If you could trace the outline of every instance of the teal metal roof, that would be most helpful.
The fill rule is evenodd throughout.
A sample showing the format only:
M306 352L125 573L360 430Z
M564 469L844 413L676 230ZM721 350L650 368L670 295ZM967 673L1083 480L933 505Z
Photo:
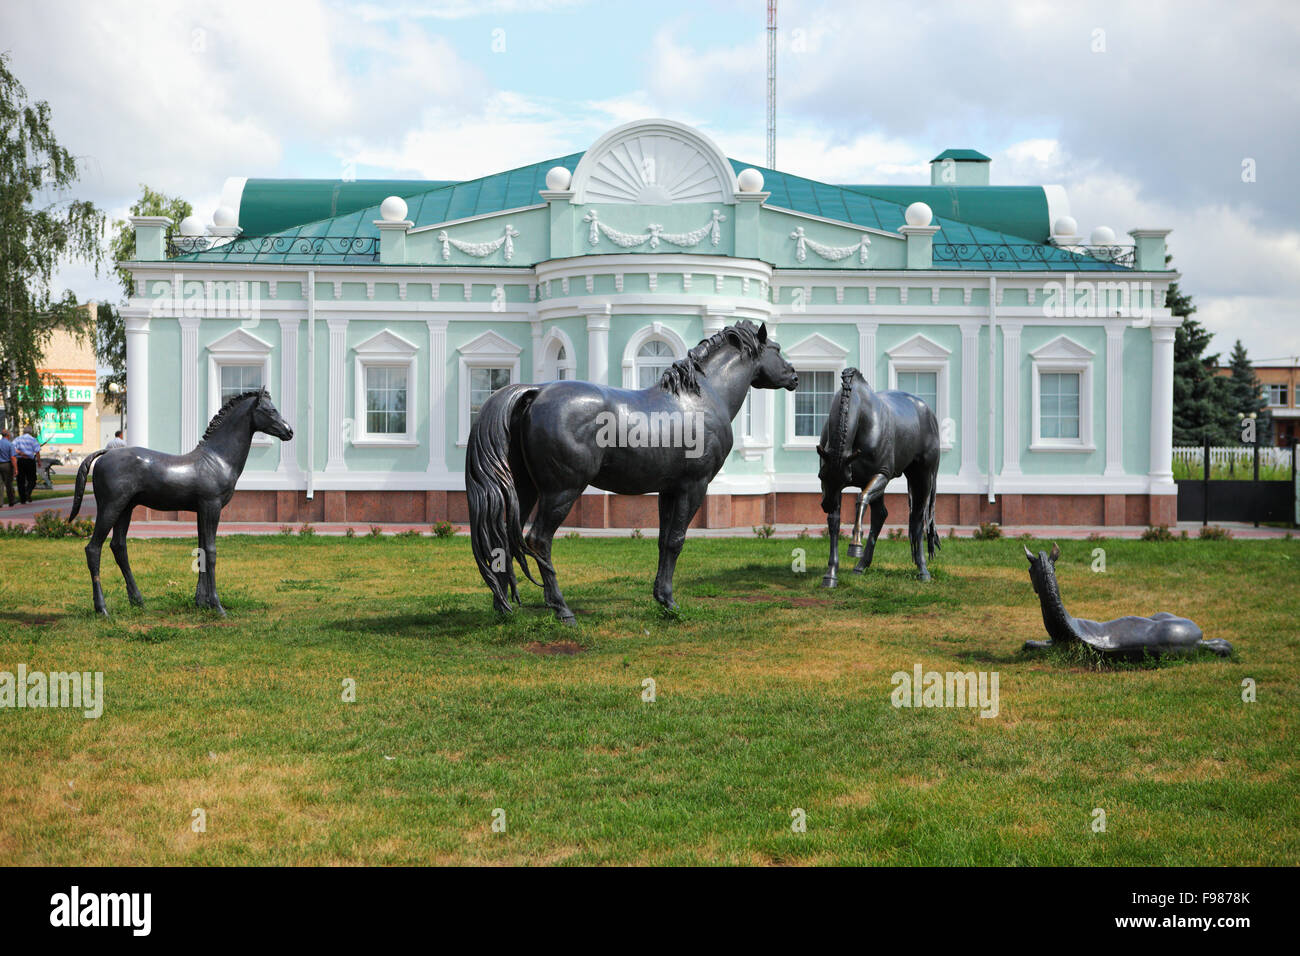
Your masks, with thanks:
M969 149L947 149L934 158L931 162L935 162L950 159L958 161L992 162L989 157L975 150Z
M1039 187L836 186L757 166L764 175L768 205L894 233L904 224L905 206L919 198L931 205L939 230L935 235L934 268L968 271L1014 270L1125 271L1126 267L1045 244L1046 200ZM408 217L417 228L540 203L546 172L556 165L575 171L581 152L464 182L442 184L414 181L415 191L394 189L391 181L382 187L383 196L364 206L270 233L256 233L247 223L244 236L212 249L175 256L172 261L247 263L377 265L379 204L387 195L400 194L408 201ZM330 190L331 202L350 202L364 195L363 189L333 191L336 181L322 181L321 190ZM320 191L293 188L289 194L303 209L322 201ZM266 192L255 201L259 210L272 201ZM729 160L737 172L754 164ZM239 220L246 222L242 205Z
M239 211L239 221L245 234L253 236L268 236L302 224L347 214L380 203L389 196L398 195L405 199L431 190L450 185L453 181L384 180L350 180L248 179L243 188Z

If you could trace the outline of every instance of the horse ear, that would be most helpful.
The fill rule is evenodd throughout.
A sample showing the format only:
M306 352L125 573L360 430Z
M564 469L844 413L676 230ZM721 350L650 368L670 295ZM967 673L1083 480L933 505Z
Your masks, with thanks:
M1023 549L1027 558L1031 564L1035 561L1035 557L1033 553L1027 547L1022 544Z
M765 322L761 323L757 334L757 338L760 344L766 344L767 338L767 331Z
M1061 553L1058 545L1054 541L1051 551L1049 555L1049 559L1054 566Z

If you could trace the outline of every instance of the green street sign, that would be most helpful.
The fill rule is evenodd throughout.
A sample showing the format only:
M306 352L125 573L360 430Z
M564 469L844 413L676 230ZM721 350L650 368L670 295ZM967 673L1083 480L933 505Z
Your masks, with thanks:
M69 406L61 415L52 407L48 406L42 409L38 424L39 439L42 443L59 444L81 444L83 440L84 408L80 406Z

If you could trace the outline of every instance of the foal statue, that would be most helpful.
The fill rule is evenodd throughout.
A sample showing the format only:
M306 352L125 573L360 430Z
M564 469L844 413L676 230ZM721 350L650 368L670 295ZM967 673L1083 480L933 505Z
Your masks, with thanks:
M133 577L127 557L127 533L135 505L161 510L196 511L201 552L195 606L214 609L224 616L215 585L215 536L222 508L229 502L245 465L254 432L263 432L286 442L294 437L292 428L282 419L266 391L260 388L231 397L214 416L196 448L186 455L174 455L138 447L122 447L94 452L83 461L77 474L70 522L80 510L88 475L95 460L104 457L94 469L93 487L97 509L94 531L85 551L91 576L95 612L108 615L99 576L102 544L111 530L111 550L124 577L130 602L140 607L144 601Z
M856 368L843 370L841 391L831 398L831 406L817 449L820 459L819 477L822 489L822 508L827 515L831 554L822 585L832 589L837 583L841 504L843 488L853 486L861 489L856 503L856 517L849 555L860 557L854 572L862 573L870 566L877 539L887 515L883 494L891 478L906 475L910 508L909 533L912 555L920 580L930 580L925 551L932 557L941 544L933 521L940 449L938 423L932 410L917 396L898 390L875 392ZM864 547L862 533L863 513L869 504L871 509L871 529Z
M490 589L498 612L509 612L518 596L512 561L535 583L525 560L531 556L540 570L546 603L565 624L575 620L558 587L550 550L555 532L588 485L620 494L658 493L659 563L652 594L666 609L673 609L673 575L689 524L705 498L707 488L733 448L733 421L751 387L795 389L798 379L794 369L767 338L767 328L743 320L708 337L666 370L658 383L644 390L628 390L579 381L509 385L492 394L481 408L468 440L466 475L472 549L478 569ZM526 536L522 528L535 506L537 513Z
M1199 648L1209 650L1220 656L1229 656L1233 650L1229 641L1219 638L1204 640L1201 628L1191 620L1160 611L1150 617L1128 616L1104 622L1072 618L1063 606L1055 575L1055 563L1060 554L1060 548L1054 543L1050 554L1040 552L1036 556L1025 547L1031 580L1040 600L1044 623L1050 641L1026 641L1024 650L1038 650L1060 645L1083 643L1106 656L1127 659L1141 659L1147 652L1153 656L1175 656L1193 653Z

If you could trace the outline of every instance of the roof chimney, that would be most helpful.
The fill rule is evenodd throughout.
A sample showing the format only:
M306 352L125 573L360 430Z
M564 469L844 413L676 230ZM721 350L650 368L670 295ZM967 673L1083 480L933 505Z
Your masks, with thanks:
M975 150L969 149L947 149L931 160L931 186L989 186L989 168L991 161L989 157Z

